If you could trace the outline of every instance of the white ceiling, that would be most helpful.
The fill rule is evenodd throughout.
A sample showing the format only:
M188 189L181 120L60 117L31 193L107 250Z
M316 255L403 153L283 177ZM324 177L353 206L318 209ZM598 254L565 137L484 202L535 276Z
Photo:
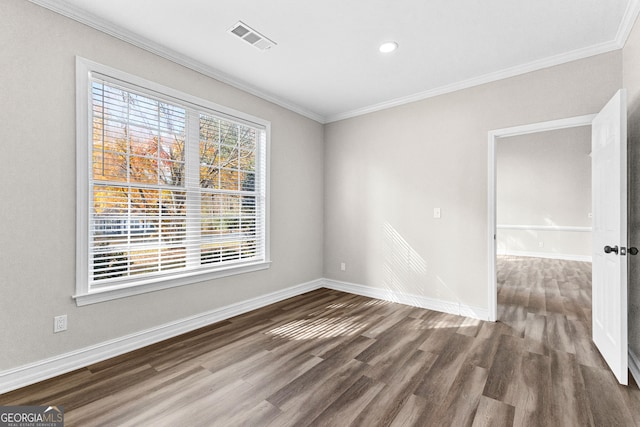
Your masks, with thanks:
M31 0L37 3L95 27L322 122L333 121L568 61L621 48L638 13L638 0L328 0L317 1L289 0L65 0ZM226 31L240 19L278 44L271 49L262 52ZM378 52L379 43L388 40L398 41L399 49L390 55Z

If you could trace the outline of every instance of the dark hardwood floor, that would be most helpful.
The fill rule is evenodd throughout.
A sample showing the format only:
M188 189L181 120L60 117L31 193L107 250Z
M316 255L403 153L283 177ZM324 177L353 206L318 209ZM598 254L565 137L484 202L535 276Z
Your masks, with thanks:
M619 386L590 341L591 267L589 263L529 258L499 258L499 322L492 323L321 289L53 379L0 396L0 405L64 405L66 426L331 426L590 426L640 426L640 391L633 381L630 387Z

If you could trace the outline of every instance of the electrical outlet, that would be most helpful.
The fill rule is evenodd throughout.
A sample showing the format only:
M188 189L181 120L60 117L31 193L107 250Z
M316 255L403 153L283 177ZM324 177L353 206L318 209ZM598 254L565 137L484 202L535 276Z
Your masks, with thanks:
M340 270L342 271L346 271L346 264L345 262L341 262L340 266Z
M54 316L54 333L62 332L63 331L67 330L67 315L62 315L58 316Z
M538 241L538 244L540 248L544 247L544 242L540 241L539 243Z

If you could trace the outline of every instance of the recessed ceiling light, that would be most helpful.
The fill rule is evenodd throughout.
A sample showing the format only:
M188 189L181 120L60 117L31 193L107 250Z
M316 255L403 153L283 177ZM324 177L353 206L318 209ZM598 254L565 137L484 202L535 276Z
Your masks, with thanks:
M385 42L381 44L379 48L380 52L384 53L388 53L393 51L397 49L398 47L398 43L396 42L390 41L392 42Z

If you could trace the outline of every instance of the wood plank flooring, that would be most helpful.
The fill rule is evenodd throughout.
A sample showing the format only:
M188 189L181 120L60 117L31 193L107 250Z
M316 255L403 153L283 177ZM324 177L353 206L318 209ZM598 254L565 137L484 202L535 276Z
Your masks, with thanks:
M292 298L184 335L14 392L0 395L0 405L63 405L68 426L379 426L640 426L640 391L634 383L628 387L619 386L590 340L591 267L589 263L529 258L501 257L498 261L499 322L490 323L323 289Z

